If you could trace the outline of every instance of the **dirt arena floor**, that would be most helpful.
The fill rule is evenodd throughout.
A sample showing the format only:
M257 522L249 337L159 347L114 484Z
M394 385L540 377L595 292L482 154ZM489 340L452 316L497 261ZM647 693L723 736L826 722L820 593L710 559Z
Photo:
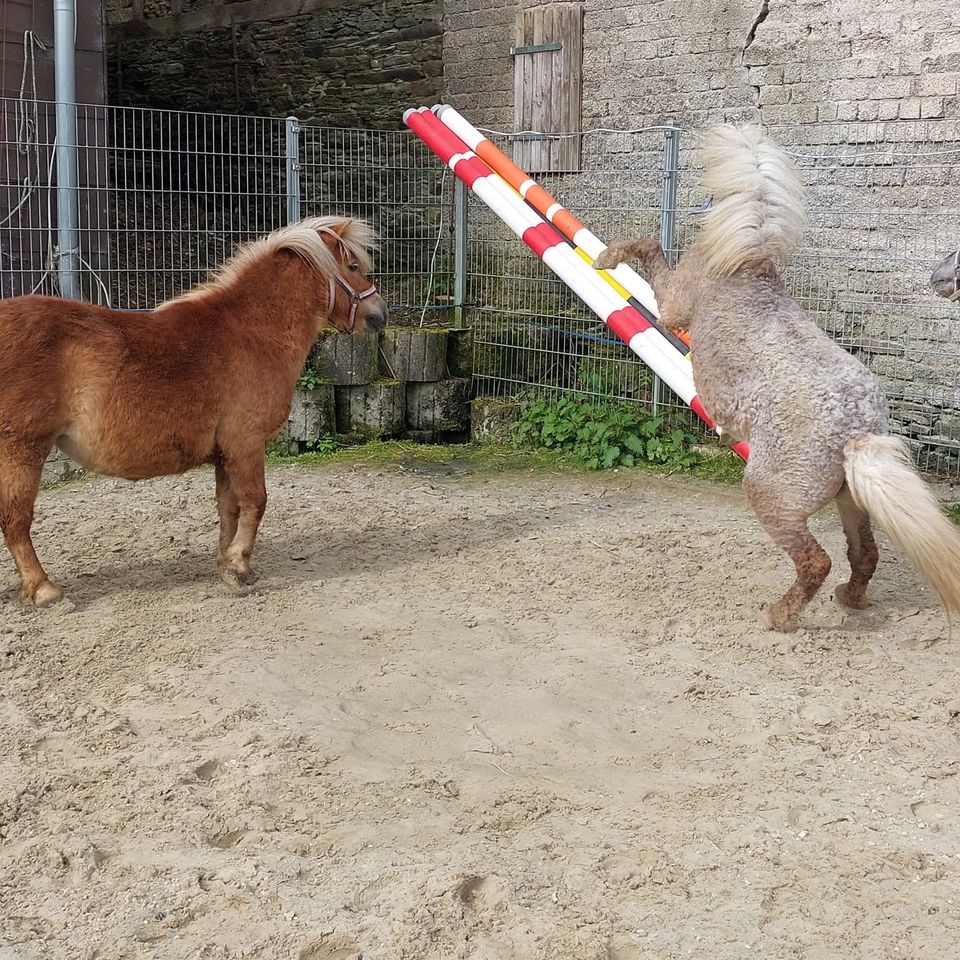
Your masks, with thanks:
M262 581L252 597L232 597L215 579L212 562L216 520L209 472L134 486L103 479L71 484L41 496L38 547L70 601L43 615L19 611L10 561L3 553L0 600L0 958L293 958L297 960L632 960L768 958L903 960L960 956L960 637L950 642L932 593L885 547L869 612L848 615L824 592L792 637L760 628L757 609L786 585L790 565L760 533L736 488L635 472L599 475L518 471L483 476L458 467L338 466L272 469L270 502L256 558ZM838 522L831 511L813 522L836 562L830 588L847 572Z

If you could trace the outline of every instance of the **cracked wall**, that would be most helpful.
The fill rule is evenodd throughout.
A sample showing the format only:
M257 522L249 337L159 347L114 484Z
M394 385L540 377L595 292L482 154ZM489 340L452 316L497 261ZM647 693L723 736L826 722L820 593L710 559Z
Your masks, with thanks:
M880 4L867 0L734 0L585 0L583 126L636 126L672 115L698 124L723 119L758 119L772 125L825 121L960 117L960 16L941 0L915 0L902 4ZM513 123L513 62L510 51L519 3L514 0L447 0L444 7L444 96L482 125L510 130Z
M823 328L867 362L882 378L891 401L893 425L922 446L925 465L960 475L960 391L956 377L960 340L955 307L933 297L926 284L931 268L957 246L955 150L960 143L960 13L940 0L907 0L899 4L852 0L584 0L583 127L637 128L676 118L695 128L722 120L761 120L778 141L797 150L812 216L804 247L794 258L789 283ZM514 130L512 43L518 0L447 0L444 21L444 97L479 125L506 131ZM560 195L603 238L656 229L660 159L652 140L597 136L585 139L585 173L562 181ZM702 201L682 171L678 241L681 250L694 231L697 216L684 212ZM681 169L693 162L692 139L681 140Z

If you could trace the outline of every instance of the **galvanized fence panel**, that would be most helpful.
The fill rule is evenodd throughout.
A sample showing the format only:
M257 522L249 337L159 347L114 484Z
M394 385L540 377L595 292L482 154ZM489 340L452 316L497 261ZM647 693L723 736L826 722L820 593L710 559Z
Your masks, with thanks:
M382 237L376 278L400 322L428 321L452 309L452 175L445 174L426 149L406 132L347 130L307 126L285 119L81 105L77 107L80 232L78 251L82 298L126 309L148 309L205 279L240 244L304 215L341 214L369 218ZM0 99L0 295L59 294L58 269L61 262L56 223L55 108L51 102Z
M608 329L599 319L481 203L472 198L469 215L469 317L475 340L475 378L478 391L504 396L531 389L577 390L589 395L623 397L651 403L656 399L655 377ZM583 134L581 172L539 176L538 181L603 240L659 232L664 135L659 127L628 132ZM511 136L490 135L507 153L512 153Z
M349 130L299 124L294 120L79 105L77 109L80 229L78 257L83 298L129 309L148 309L204 279L238 244L302 215L347 214L370 219L382 237L376 277L399 323L451 323L465 314L476 335L476 390L503 396L527 390L576 390L590 395L628 399L682 414L682 406L659 392L656 379L502 223L472 197L456 211L453 175L408 131ZM934 297L926 282L932 267L958 244L955 174L960 158L960 123L946 120L806 125L771 129L770 134L793 154L809 191L811 228L787 275L794 293L821 326L875 369L889 391L895 426L914 442L923 468L960 477L960 307ZM656 126L634 131L582 132L581 171L540 177L541 183L605 241L640 235L659 235L671 251L689 244L704 200L697 192L693 133ZM0 295L58 292L62 252L57 248L54 104L30 100L0 100ZM510 135L490 134L510 153Z
M80 230L78 255L82 298L130 309L147 309L197 283L224 260L238 243L282 225L286 200L283 121L266 118L79 105L77 111ZM58 268L63 253L57 246L54 104L3 99L0 103L0 282L5 296L29 293L59 293Z
M453 308L453 174L441 166L432 153L407 131L378 131L302 125L300 129L300 191L303 216L341 214L365 219L373 225L380 238L376 280L391 309L393 323L410 324L450 322Z

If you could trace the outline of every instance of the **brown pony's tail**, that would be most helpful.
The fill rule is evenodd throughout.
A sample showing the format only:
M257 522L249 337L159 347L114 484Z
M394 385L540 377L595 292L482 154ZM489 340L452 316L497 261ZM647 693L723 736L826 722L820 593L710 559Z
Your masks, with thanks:
M950 620L952 614L960 614L960 531L945 515L932 491L913 467L906 444L897 437L869 434L848 442L844 448L846 480L855 500L882 528L900 552L904 553L935 588Z

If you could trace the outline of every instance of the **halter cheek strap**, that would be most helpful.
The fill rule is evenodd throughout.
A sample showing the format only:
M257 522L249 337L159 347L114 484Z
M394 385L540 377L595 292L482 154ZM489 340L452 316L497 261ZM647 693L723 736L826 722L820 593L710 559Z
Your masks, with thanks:
M350 333L354 330L359 304L365 299L377 293L376 285L372 284L363 291L356 291L342 275L338 274L335 279L331 277L329 281L329 301L328 312L332 312L335 306L336 292L335 282L340 284L350 298L351 305L348 330Z

